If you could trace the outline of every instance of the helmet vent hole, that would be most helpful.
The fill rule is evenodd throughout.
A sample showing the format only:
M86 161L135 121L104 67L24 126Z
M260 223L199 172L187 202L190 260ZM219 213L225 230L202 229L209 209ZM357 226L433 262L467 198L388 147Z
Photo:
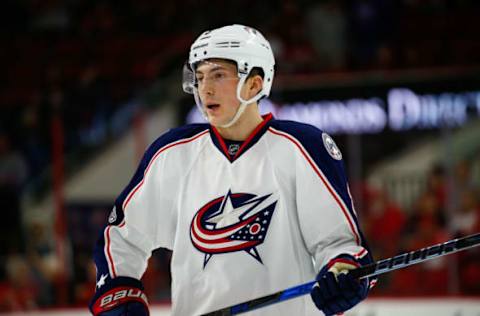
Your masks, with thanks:
M216 42L215 45L218 48L239 48L240 46L240 42L238 41L224 41L220 42Z

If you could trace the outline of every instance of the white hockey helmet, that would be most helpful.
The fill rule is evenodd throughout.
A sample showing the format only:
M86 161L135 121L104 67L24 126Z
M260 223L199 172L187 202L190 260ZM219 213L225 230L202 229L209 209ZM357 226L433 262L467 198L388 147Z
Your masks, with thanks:
M273 81L275 60L270 44L259 31L247 26L235 24L204 32L195 40L190 49L188 64L184 69L183 91L194 94L196 102L204 116L207 117L198 95L197 84L194 72L198 63L204 60L216 58L229 60L237 63L237 69L240 80L237 87L237 97L240 102L240 106L236 114L232 120L222 127L229 127L235 123L245 109L246 105L254 102L270 94ZM240 95L241 89L248 75L253 68L260 68L264 74L262 90L255 96L248 100L244 100Z

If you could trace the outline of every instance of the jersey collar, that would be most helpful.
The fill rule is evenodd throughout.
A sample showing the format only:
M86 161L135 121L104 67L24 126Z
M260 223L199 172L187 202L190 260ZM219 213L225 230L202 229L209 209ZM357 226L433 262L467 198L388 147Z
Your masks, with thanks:
M237 152L234 157L230 157L227 147L224 140L221 136L218 131L214 126L210 125L210 133L212 140L215 145L223 154L230 162L234 162L238 158L258 141L268 128L269 124L273 118L273 114L269 113L262 116L263 120L252 132L242 144Z

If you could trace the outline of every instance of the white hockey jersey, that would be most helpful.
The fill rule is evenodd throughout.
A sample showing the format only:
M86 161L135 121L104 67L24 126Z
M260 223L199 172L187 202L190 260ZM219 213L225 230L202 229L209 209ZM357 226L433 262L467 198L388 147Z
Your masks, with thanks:
M347 185L341 154L331 137L312 126L295 122L275 120L268 114L247 140L232 152L215 128L207 124L189 125L168 131L154 142L146 152L138 169L130 183L118 198L95 251L98 278L105 284L117 276L127 276L140 279L146 268L148 259L154 249L162 247L173 250L171 265L172 281L172 315L181 316L199 315L313 280L320 269L331 259L341 254L351 254L363 264L371 262L371 256L361 234ZM267 307L244 315L321 315L312 302L310 296L306 296Z

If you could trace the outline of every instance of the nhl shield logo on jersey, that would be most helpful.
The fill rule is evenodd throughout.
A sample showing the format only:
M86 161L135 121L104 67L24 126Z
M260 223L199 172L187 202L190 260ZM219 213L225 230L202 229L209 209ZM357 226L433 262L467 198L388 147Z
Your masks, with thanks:
M264 195L259 197L253 194L245 193L233 193L229 190L226 195L217 198L205 204L195 215L191 223L190 232L191 241L195 248L205 254L204 261L204 268L213 255L218 254L242 251L246 252L261 263L260 255L256 247L263 243L266 237L272 216L274 212L277 201L273 194Z
M240 145L238 144L231 144L230 146L229 144L228 151L229 155L234 156L238 151L240 147Z
M336 160L341 160L342 158L342 154L340 150L334 141L331 136L326 133L322 133L322 137L324 145L326 149L330 156Z

